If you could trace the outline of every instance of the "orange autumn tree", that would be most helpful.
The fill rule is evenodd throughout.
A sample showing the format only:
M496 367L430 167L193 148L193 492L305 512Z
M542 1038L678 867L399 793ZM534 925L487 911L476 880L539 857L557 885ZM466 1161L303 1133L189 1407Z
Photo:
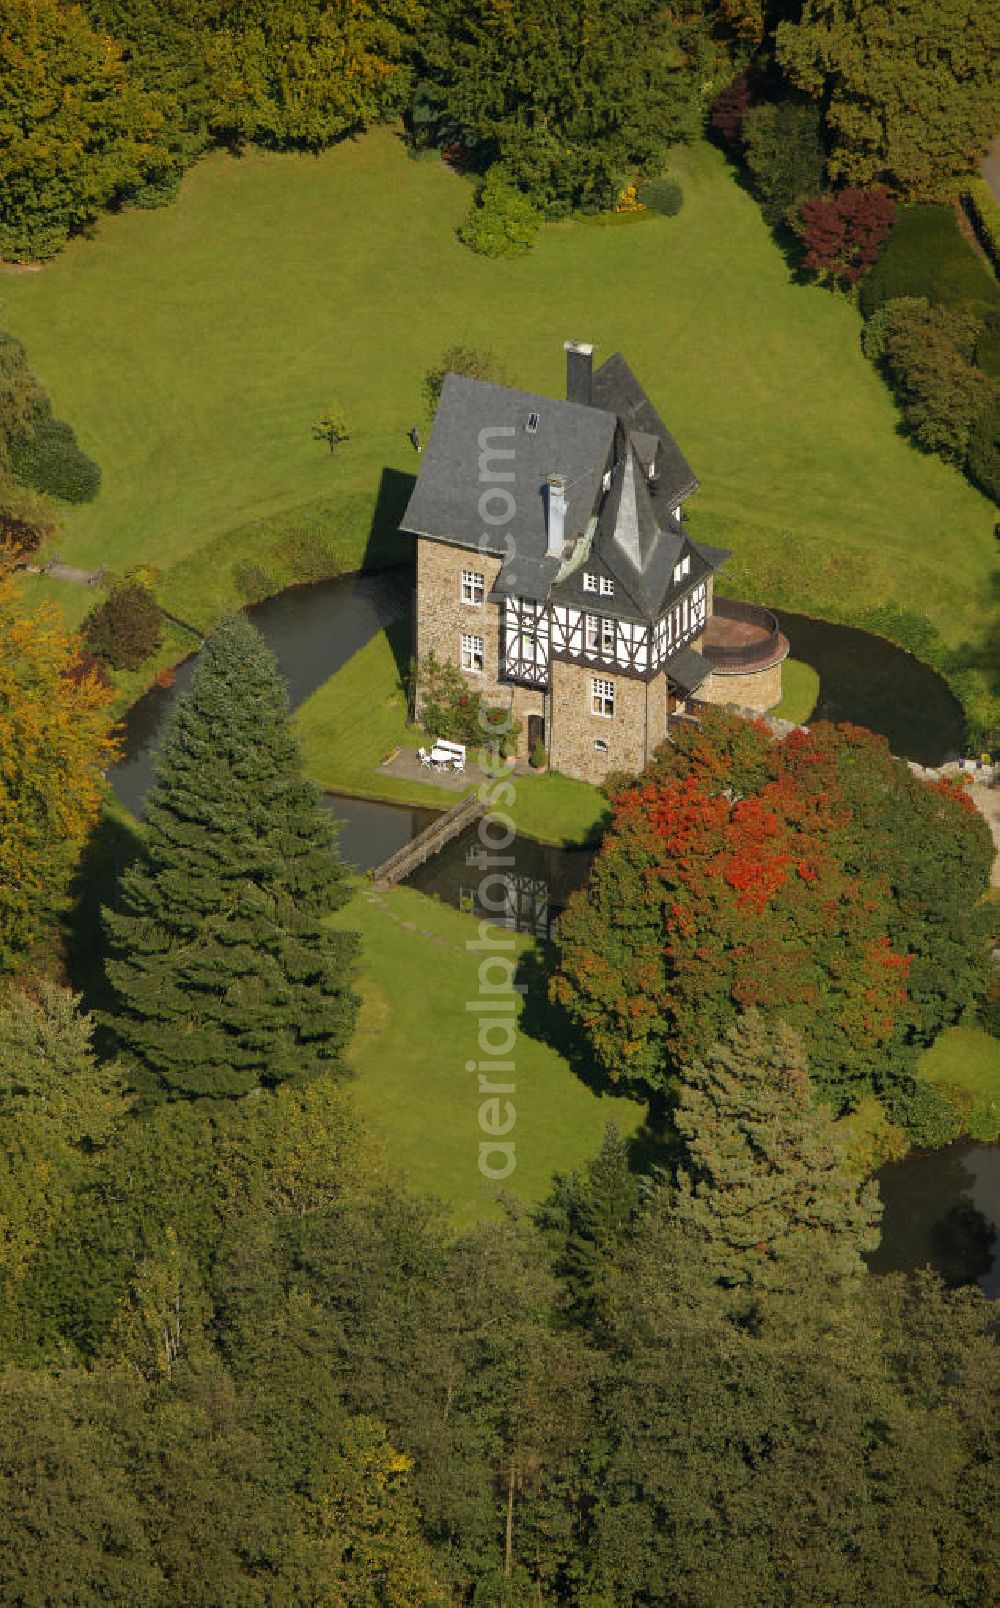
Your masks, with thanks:
M988 946L976 903L988 880L989 832L955 791L929 788L891 756L883 740L857 728L822 725L775 743L765 729L719 717L660 753L645 777L614 795L614 820L597 857L588 890L573 898L560 926L560 965L551 992L583 1032L595 1059L608 1079L646 1093L671 1090L683 1070L723 1037L738 1014L754 1008L801 1031L808 1042L812 1081L838 1109L907 1069L919 1048L976 995Z
M0 572L0 973L12 972L67 905L71 879L84 843L97 818L105 792L104 771L115 754L110 715L111 691L81 662L78 642L65 628L58 610L48 604L30 612L19 598L11 574Z

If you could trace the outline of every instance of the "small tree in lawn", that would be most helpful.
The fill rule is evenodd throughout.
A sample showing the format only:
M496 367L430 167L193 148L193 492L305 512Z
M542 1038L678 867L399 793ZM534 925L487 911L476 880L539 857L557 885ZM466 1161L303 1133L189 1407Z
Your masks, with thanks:
M804 201L799 208L799 228L805 246L804 267L830 283L843 286L853 286L878 259L895 216L895 208L887 190L881 186L869 190L848 187L834 195L817 196Z
M340 443L350 438L351 430L344 410L337 406L331 406L317 422L313 430L314 439L327 441L331 452L335 452Z
M260 637L243 618L225 620L209 638L187 694L179 700L163 744L156 781L147 804L146 854L122 878L118 908L104 912L111 951L106 973L117 1003L107 1022L134 1065L145 1092L162 1097L245 1094L254 1087L341 1069L357 1006L349 981L357 944L355 935L330 928L324 919L349 896L346 874L336 850L336 827L313 787L303 780L284 687Z

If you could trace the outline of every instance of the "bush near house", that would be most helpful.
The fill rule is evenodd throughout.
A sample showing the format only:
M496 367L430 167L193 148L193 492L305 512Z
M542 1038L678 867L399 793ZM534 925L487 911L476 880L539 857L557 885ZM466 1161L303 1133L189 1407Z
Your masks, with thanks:
M508 711L487 705L480 692L471 686L456 665L439 660L432 652L421 664L419 677L423 698L420 716L421 724L430 736L479 748L493 739L489 728L497 728L496 740L503 755L515 750L521 724L514 722L507 728Z
M113 585L106 598L83 621L82 636L85 647L94 658L114 669L136 670L159 647L162 637L163 621L152 590L137 577L127 577Z

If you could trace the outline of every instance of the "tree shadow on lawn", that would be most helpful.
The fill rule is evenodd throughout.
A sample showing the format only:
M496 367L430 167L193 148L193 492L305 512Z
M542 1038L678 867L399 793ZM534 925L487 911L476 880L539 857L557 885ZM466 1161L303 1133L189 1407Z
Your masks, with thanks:
M676 1149L676 1138L670 1116L671 1102L668 1097L638 1095L626 1085L616 1085L597 1066L584 1036L561 1005L550 1000L547 983L555 968L558 952L553 944L541 940L522 955L515 979L516 985L525 991L519 1027L526 1036L555 1050L568 1064L574 1075L599 1098L632 1098L637 1106L645 1104L646 1114L641 1126L628 1138L629 1164L633 1173L646 1174L658 1167L669 1167Z

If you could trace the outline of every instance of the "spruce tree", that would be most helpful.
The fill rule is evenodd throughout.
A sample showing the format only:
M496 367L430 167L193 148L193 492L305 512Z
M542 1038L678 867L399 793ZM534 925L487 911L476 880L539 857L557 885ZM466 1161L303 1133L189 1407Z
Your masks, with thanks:
M116 1007L107 1020L132 1062L142 1091L158 1097L242 1095L257 1086L339 1070L357 1010L349 979L357 947L356 935L328 928L323 919L348 898L347 878L336 849L336 827L312 786L303 780L284 686L273 659L255 630L240 616L223 621L206 644L187 694L179 699L168 728L146 810L146 853L123 874L117 909L104 912L110 950L106 970Z
M828 1110L814 1106L800 1038L781 1025L772 1028L753 1010L737 1020L726 1039L687 1072L674 1121L685 1145L677 1176L676 1215L696 1232L705 1264L722 1287L744 1292L753 1306L764 1296L821 1288L827 1293L855 1285L863 1270L862 1254L877 1246L880 1209L874 1184L860 1184L844 1172L842 1150Z

